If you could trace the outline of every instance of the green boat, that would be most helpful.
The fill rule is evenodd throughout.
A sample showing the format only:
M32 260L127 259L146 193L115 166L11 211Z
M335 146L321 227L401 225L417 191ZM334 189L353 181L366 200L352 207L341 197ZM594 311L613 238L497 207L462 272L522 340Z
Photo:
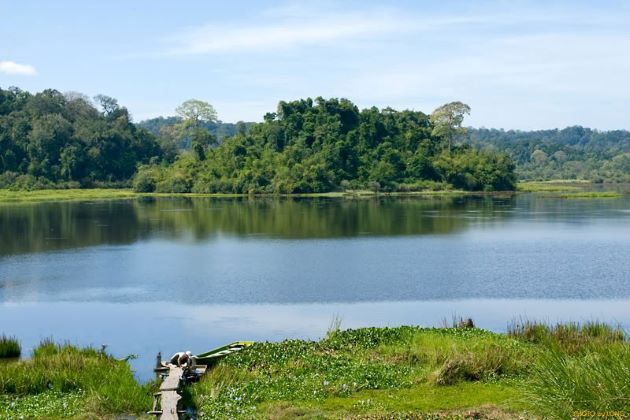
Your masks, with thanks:
M212 365L222 358L230 354L241 350L254 344L254 342L248 341L239 341L216 348L207 352L202 353L193 356L193 359L197 365L203 365L210 366Z

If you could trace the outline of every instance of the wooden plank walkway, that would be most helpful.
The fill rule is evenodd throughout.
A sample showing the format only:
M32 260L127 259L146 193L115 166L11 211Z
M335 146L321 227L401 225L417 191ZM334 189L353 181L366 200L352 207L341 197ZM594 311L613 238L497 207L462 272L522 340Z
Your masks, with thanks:
M183 370L181 367L174 366L170 365L169 368L169 374L160 386L160 391L161 395L160 400L160 407L162 412L160 418L162 420L179 420L178 411L178 402L182 397L176 392L179 388Z
M154 402L152 410L147 413L157 415L159 420L175 420L179 418L178 414L184 411L178 408L178 404L182 397L178 394L181 384L181 378L184 373L184 369L171 364L156 369L156 372L161 372L168 373L160 385L159 391L154 394ZM207 368L205 365L196 365L195 370L199 375L203 375Z
M183 369L174 365L169 365L169 370L168 375L163 381L160 386L160 391L166 391L177 390L179 387L180 381L183 374Z
M178 392L183 373L183 369L172 364L156 369L156 372L162 372L168 370L168 374L161 383L159 392L154 394L154 401L152 410L147 413L157 415L158 419L165 420L179 420L179 415L178 404L181 397Z

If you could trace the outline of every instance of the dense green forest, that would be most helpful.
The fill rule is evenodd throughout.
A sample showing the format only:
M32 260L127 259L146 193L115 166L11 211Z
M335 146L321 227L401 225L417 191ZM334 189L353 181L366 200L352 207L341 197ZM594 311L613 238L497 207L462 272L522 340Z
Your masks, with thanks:
M15 88L0 89L0 188L23 189L100 186L129 186L132 180L138 191L226 193L305 193L359 189L411 191L427 189L504 190L514 189L515 180L583 179L599 182L630 182L630 132L624 130L603 132L577 126L558 130L524 131L462 128L463 118L471 110L464 103L451 103L439 108L430 115L415 111L371 108L362 110L346 99L308 99L280 103L276 112L266 114L262 123L222 123L213 107L203 101L189 100L176 109L177 116L159 117L134 124L127 110L110 97L99 95L92 100L84 95L47 90L34 94Z
M508 153L515 161L518 178L522 180L581 179L599 182L630 182L630 131L620 130L603 132L578 126L557 130L524 131L488 129L469 129L462 140L481 150L494 150Z
M138 164L162 160L162 149L153 135L133 124L126 108L119 106L115 99L101 95L95 98L102 110L97 109L86 96L74 93L66 94L48 89L34 95L16 88L10 88L6 90L0 89L0 188L28 189L49 187L114 186L124 185L135 174Z
M141 167L135 179L136 191L221 193L304 193L363 188L378 190L416 190L453 187L468 190L509 190L515 187L514 167L510 158L504 154L491 151L477 151L467 144L450 144L453 137L461 132L461 121L470 108L460 103L453 103L440 108L430 116L421 112L371 108L361 111L347 99L308 99L279 103L277 112L265 114L263 123L254 124L247 130L243 129L214 147L207 147L208 140L196 142L194 131L191 135L193 147L191 152L181 154L172 165L155 164ZM196 114L188 126L198 130L200 120Z

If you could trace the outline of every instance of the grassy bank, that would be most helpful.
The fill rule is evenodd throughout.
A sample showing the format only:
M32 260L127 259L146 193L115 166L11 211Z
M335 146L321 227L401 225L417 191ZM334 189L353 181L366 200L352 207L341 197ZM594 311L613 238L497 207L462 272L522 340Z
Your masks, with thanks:
M45 340L34 351L30 359L20 361L0 362L0 419L71 417L75 416L100 418L122 414L142 414L150 407L151 401L150 391L151 384L142 386L136 382L128 364L123 361L119 361L104 353L91 348L80 349L70 345L59 345Z
M621 193L616 191L594 191L590 190L593 184L587 181L567 180L555 180L557 181L523 182L518 184L517 191L522 192L536 193L541 196L551 198L574 199L606 199L623 197Z
M473 415L483 418L510 418L543 416L568 419L578 410L630 412L629 388L630 380L628 344L621 331L600 324L547 326L533 324L520 324L512 328L509 334L497 334L473 328L452 328L430 329L410 327L333 331L320 342L293 340L277 343L258 344L224 360L199 383L191 387L192 398L202 418L292 418L298 416L309 418L420 418L426 416L456 416Z
M370 419L467 417L482 418L571 418L580 412L630 414L630 347L624 332L599 323L548 326L524 322L513 325L505 335L462 326L447 328L404 327L345 330L333 329L320 341L290 340L277 343L259 343L224 359L198 382L185 388L183 399L196 408L199 418L316 418L321 419L366 418ZM0 418L61 417L113 417L125 414L141 415L150 408L153 384L141 385L135 381L127 363L90 348L81 349L45 341L34 350L31 360L0 362Z
M565 180L554 180L552 181L531 181L519 182L517 186L517 191L524 192L534 192L538 193L543 192L574 192L585 191L583 190L592 184L587 181Z
M55 201L76 200L93 200L116 199L132 198L138 195L129 189L59 189L43 190L21 191L16 191L0 189L0 203L23 202Z

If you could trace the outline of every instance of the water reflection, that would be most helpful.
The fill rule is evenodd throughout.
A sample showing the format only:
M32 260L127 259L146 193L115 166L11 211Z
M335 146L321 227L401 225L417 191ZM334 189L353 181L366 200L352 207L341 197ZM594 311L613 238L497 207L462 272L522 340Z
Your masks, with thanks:
M109 244L128 244L151 236L172 239L181 238L202 240L222 234L287 238L331 238L363 235L376 236L438 234L448 234L464 230L471 220L491 216L498 219L509 217L509 213L498 210L514 208L513 198L444 198L339 200L335 199L246 199L169 198L86 202L65 202L0 206L0 255L35 252Z
M129 244L151 238L200 241L220 235L293 239L338 238L363 236L442 235L462 232L480 223L495 226L509 219L559 221L570 223L590 223L593 217L615 217L614 210L629 209L628 199L596 200L537 199L533 196L522 195L517 197L455 197L394 199L390 198L355 200L325 199L237 199L175 198L80 202L63 202L16 205L0 205L0 256L103 245Z

